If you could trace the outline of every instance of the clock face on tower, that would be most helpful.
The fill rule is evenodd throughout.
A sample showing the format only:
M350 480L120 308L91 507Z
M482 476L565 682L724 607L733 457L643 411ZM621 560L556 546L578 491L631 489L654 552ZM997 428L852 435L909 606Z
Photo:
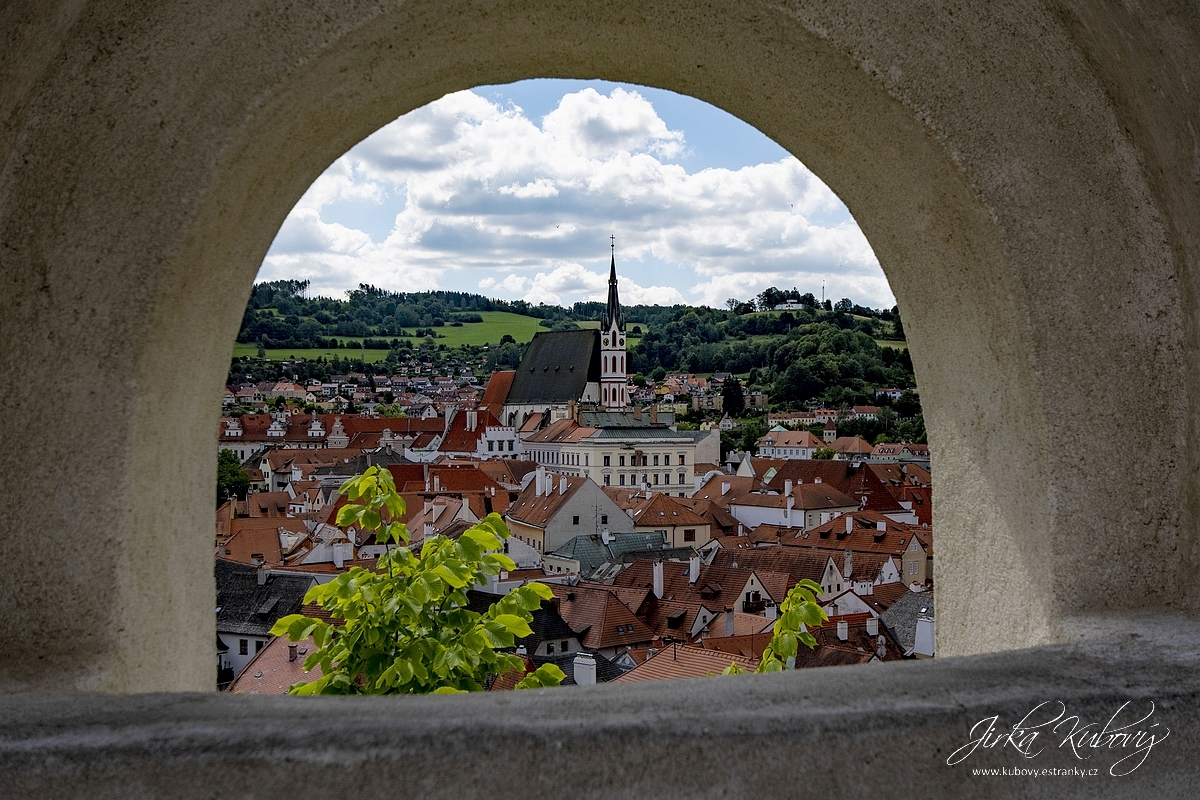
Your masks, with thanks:
M619 340L619 346L624 346L624 340L623 338Z

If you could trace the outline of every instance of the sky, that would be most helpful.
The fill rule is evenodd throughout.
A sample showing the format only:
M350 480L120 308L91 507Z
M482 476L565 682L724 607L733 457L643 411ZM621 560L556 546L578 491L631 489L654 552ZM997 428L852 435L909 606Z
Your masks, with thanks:
M605 300L612 235L622 302L723 306L728 298L750 299L770 285L824 296L878 308L894 306L894 297L868 243L841 200L795 158L752 126L704 102L663 90L609 82L540 79L453 93L396 119L349 150L316 180L286 218L260 268L258 280L310 279L309 295L339 296L363 282L392 291L454 290L568 306L578 300Z

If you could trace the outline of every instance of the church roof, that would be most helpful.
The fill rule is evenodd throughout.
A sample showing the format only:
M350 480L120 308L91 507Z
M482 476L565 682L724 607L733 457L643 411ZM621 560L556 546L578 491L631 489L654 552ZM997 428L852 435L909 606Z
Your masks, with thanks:
M606 312L602 324L602 329L609 330L615 319L619 329L623 330L625 326L625 321L620 308L617 280L615 269L615 250L610 265L609 290Z
M511 404L528 403L563 403L581 398L588 382L598 382L600 378L600 331L595 328L571 331L538 332L533 338L513 378L506 402Z

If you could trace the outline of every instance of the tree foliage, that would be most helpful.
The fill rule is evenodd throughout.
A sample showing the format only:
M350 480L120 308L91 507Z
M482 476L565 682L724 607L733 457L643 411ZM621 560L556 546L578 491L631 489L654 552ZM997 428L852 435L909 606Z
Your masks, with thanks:
M351 501L338 511L337 524L374 531L378 542L393 545L378 561L377 572L355 567L308 592L304 602L316 602L337 621L333 624L300 615L282 617L271 631L297 642L311 635L318 648L305 660L305 670L319 665L324 675L315 681L292 686L292 694L404 694L449 693L483 690L488 678L525 668L521 657L501 651L515 646L515 639L531 635L532 612L553 595L548 587L535 581L512 591L482 614L469 610L467 593L485 578L516 566L501 550L509 531L495 512L454 540L438 536L425 538L417 556L407 547L408 535L402 520L405 506L388 470L372 467L362 474L346 481L339 490ZM566 675L551 663L525 676L517 688L558 685Z
M219 450L217 461L217 501L218 505L231 497L245 499L250 483L250 476L243 470L235 453L230 450Z
M802 643L811 649L817 645L815 637L807 630L807 626L818 626L829 619L817 600L822 587L810 579L802 579L790 590L779 608L771 642L763 653L757 672L762 673L780 671L786 667L788 659L794 659L798 652L798 645Z
M745 410L745 399L741 383L738 379L731 377L725 380L722 387L723 411L733 417L739 416Z

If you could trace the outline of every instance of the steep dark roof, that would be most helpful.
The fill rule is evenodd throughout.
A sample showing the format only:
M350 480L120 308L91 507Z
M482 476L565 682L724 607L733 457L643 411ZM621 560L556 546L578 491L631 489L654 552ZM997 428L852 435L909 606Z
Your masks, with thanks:
M557 609L558 600L543 601L540 608L532 612L533 620L529 623L533 633L527 637L516 639L516 645L525 647L528 653L536 653L544 640L556 641L571 639L578 639L578 634L568 625ZM478 613L484 613L496 602L502 599L502 595L472 590L468 592L469 609Z
M562 685L577 685L574 679L574 661L579 652L559 654L551 656L532 656L532 661L538 666L548 663L554 663L564 672L565 676ZM608 682L628 671L615 662L605 657L599 651L583 650L593 656L596 664L596 683L602 683Z
M538 332L533 338L513 379L506 403L563 403L581 398L588 382L598 382L600 378L599 329L586 329L571 331Z
M609 291L606 309L601 325L603 330L609 330L615 320L619 330L625 330L625 320L621 310L618 294L618 283L615 270L615 250L610 263Z
M932 592L909 592L898 599L880 616L880 620L904 653L909 653L914 649L918 616L934 617L934 597Z
M218 558L215 563L218 608L216 626L218 632L267 637L271 628L280 617L300 612L304 596L315 579L307 575L290 575L268 574L264 583L259 585L256 567Z

